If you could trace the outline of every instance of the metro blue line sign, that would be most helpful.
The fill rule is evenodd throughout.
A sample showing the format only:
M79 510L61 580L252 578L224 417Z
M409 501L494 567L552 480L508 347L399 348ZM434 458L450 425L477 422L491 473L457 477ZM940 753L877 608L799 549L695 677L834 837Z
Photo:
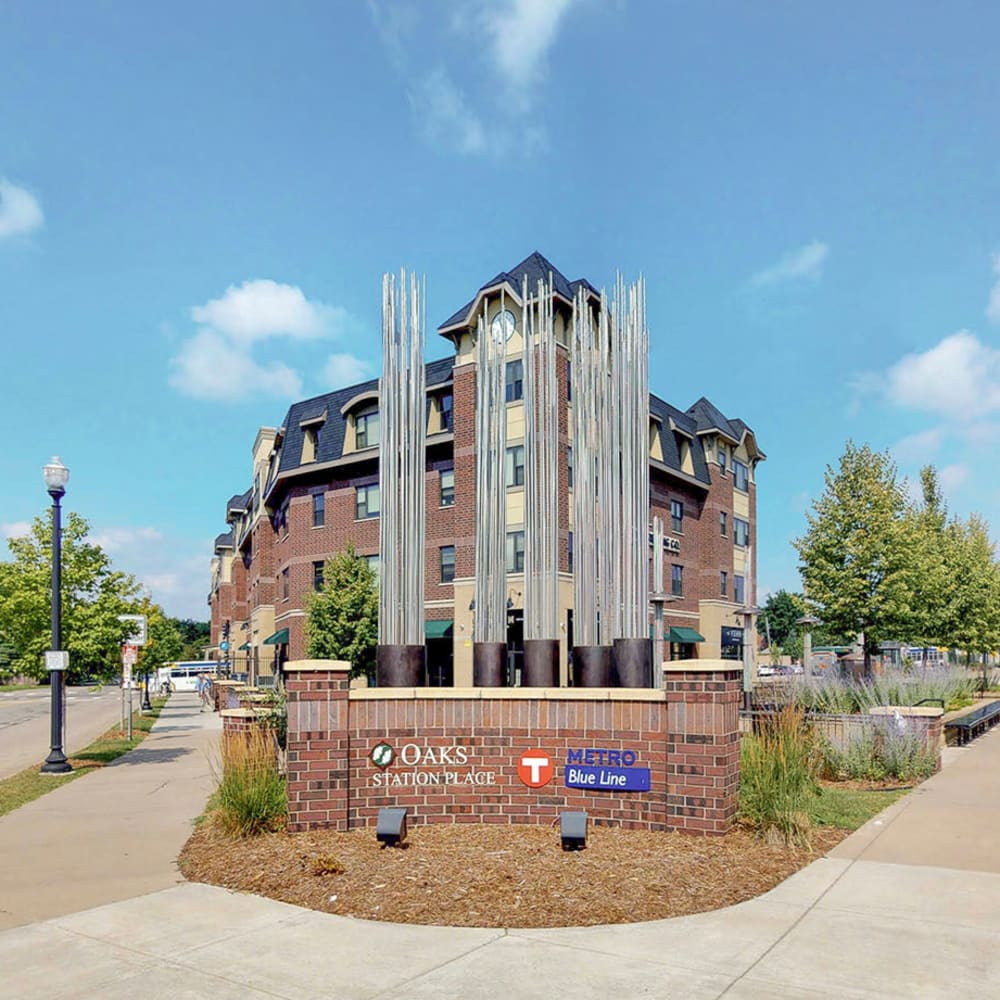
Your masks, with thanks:
M650 791L650 768L635 766L637 755L633 750L616 750L599 748L577 749L569 748L567 752L567 758L564 770L564 782L566 787L597 791Z

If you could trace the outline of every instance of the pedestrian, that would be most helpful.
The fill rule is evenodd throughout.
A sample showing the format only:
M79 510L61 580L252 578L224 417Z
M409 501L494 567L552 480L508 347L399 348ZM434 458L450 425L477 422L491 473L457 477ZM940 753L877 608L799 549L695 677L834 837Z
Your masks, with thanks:
M200 711L204 712L206 708L208 701L207 697L209 682L206 674L203 672L198 675L197 690L201 704Z

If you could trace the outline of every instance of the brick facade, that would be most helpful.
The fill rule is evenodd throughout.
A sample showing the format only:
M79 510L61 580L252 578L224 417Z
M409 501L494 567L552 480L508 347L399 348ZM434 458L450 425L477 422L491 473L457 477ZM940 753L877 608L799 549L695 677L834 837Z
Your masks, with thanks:
M349 691L347 664L308 661L287 666L289 830L327 827L342 830L370 826L382 806L406 806L413 822L553 823L564 809L586 809L593 821L632 829L677 830L700 834L722 834L728 830L736 811L739 764L738 708L740 671L716 665L704 670L667 671L666 690L572 692L560 689L507 692ZM651 770L649 792L598 792L564 786L568 754L586 749L635 753L635 765ZM556 763L553 778L541 788L530 788L518 778L517 763L524 751L541 750ZM394 749L397 758L386 768L377 767L370 758L373 748L384 741Z

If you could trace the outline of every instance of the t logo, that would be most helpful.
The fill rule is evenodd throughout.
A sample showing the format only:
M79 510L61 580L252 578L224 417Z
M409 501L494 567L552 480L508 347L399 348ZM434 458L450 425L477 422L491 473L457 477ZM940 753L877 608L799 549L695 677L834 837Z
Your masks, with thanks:
M554 765L549 755L541 750L530 750L522 754L518 762L517 769L520 780L526 785L533 788L538 788L543 786L551 780L554 774Z

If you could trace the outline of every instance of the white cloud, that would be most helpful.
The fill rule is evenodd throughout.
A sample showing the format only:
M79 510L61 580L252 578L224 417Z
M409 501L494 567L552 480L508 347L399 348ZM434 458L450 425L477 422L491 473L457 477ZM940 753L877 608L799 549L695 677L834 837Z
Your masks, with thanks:
M260 394L292 399L302 393L302 381L295 371L278 361L264 366L256 362L245 347L231 342L210 329L200 331L182 345L179 354L170 361L169 384L182 393L197 398L229 402L244 399L249 395Z
M928 462L941 447L944 437L944 428L939 427L906 436L896 443L891 450L899 461L903 463L919 462L924 463Z
M0 239L12 236L29 234L42 226L44 221L43 212L36 198L28 191L0 177Z
M795 280L817 280L822 276L825 263L829 255L829 247L825 242L814 241L787 254L775 265L758 272L751 277L751 285L764 286Z
M107 553L112 556L123 551L128 551L133 548L156 543L163 539L162 533L157 529L150 527L111 527L89 535L87 540L99 546Z
M1000 253L993 254L993 269L994 273L998 278L991 289L985 315L993 322L1000 322Z
M230 286L222 297L191 309L191 316L195 322L213 329L240 343L248 343L276 336L284 336L300 339L318 338L336 331L346 317L345 310L308 300L300 288L266 279L245 281L240 287Z
M326 384L333 389L343 388L370 378L372 370L369 363L353 355L344 353L330 355L324 368L323 377Z
M951 464L939 470L938 479L941 490L946 495L951 495L961 487L969 477L970 471L968 467L962 464Z
M444 69L439 67L416 84L409 94L410 104L427 140L432 144L440 144L449 150L465 154L483 153L487 149L486 131L480 118L470 107L464 94Z
M886 393L889 399L898 405L940 414L966 422L971 418L984 415L1000 409L1000 351L984 345L970 331L962 330L945 338L926 352L907 355L890 368L886 376Z
M491 39L494 64L511 92L519 96L522 105L526 107L533 99L532 90L544 76L546 56L555 42L561 23L573 0L509 0L501 6L492 3L484 16L484 22Z
M265 341L279 339L298 341L335 337L344 333L350 321L346 310L307 298L299 287L259 278L229 287L223 295L190 310L192 320L201 325L197 332L182 343L178 352L169 362L168 384L186 395L209 400L233 401L245 398L249 392L291 399L302 393L302 380L296 371L280 361L263 363L254 356L256 346Z
M29 522L22 521L0 524L0 536L4 539L8 539L24 537L30 533L31 527Z

